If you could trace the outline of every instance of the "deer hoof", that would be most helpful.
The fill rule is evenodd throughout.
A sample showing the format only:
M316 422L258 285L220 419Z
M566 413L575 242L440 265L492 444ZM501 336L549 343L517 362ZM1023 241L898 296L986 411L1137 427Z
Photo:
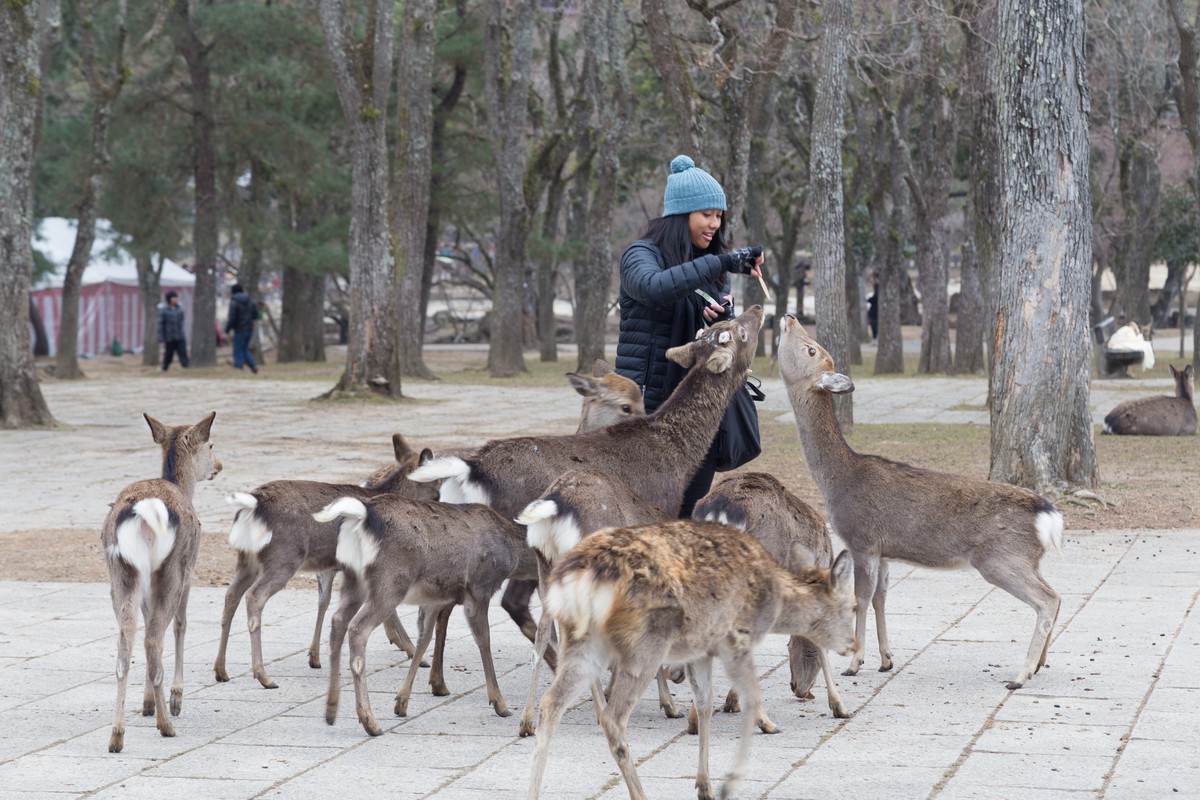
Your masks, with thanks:
M308 663L311 668L316 669L321 669L321 664L319 655L315 654L310 654Z
M275 689L279 686L263 672L255 673L255 677L264 689Z
M756 723L763 734L775 734L780 733L782 729L778 727L775 723L763 715Z
M383 731L374 720L364 720L362 723L364 729L369 736L376 737L382 735Z
M450 691L444 682L435 683L431 681L430 683L432 695L440 697L449 696Z
M740 713L741 710L739 698L728 698L722 707L722 713Z
M395 715L399 717L406 717L407 715L408 698L402 698L398 697L395 702L394 709Z
M518 733L520 738L524 738L535 735L536 727L532 721L522 720L520 724Z
M172 689L169 704L169 709L172 716L178 716L181 714L182 700L182 690Z
M109 753L119 753L122 751L124 742L124 730L120 729L114 728L111 735L108 747Z
M175 731L172 723L168 720L163 723L159 728L161 735L166 738L170 738L176 736Z
M148 698L143 701L142 716L146 717L155 715L155 702L153 698Z
M230 678L226 670L223 666L217 666L213 668L216 682L229 682Z
M711 785L708 781L700 782L698 781L696 785L697 796L698 800L715 800L714 796L711 789Z
M1006 683L1006 688L1010 690L1016 690L1022 688L1024 684L1023 682L1011 681Z
M666 718L673 719L679 719L684 717L685 713L679 710L678 707L673 704L669 705L665 704L661 704L660 706Z
M834 717L840 719L849 719L851 715L843 703L840 702L830 707Z
M512 711L508 709L503 700L495 700L491 704L498 717L506 718L512 715Z

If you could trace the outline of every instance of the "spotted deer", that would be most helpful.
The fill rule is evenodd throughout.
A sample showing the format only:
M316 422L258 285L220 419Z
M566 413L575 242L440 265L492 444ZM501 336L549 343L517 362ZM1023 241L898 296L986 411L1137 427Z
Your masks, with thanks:
M899 560L927 567L944 568L974 567L984 579L1035 609L1037 620L1025 660L1007 688L1020 689L1046 662L1050 637L1062 601L1040 574L1040 559L1049 548L1062 549L1063 517L1048 500L1025 488L928 470L852 450L846 442L833 409L833 394L854 391L850 378L836 372L832 357L806 331L793 315L783 318L777 360L788 392L808 467L823 497L831 526L853 554L857 602L856 637L862 641L868 604L874 608L882 671L892 670L893 660L884 619L889 560ZM857 652L844 674L856 675L864 660Z
M139 607L143 616L147 674L141 714L156 716L156 727L164 738L176 735L171 717L181 714L186 611L192 571L199 550L201 526L192 502L197 481L213 479L222 468L209 439L215 411L194 425L167 426L145 413L154 441L162 450L162 478L133 482L119 493L104 522L101 535L110 580L111 598L119 630L116 671L118 690L109 751L116 754L123 750L125 729L124 706ZM170 695L169 713L164 691L163 648L167 625L174 619L175 669Z
M713 799L708 762L711 715L711 661L716 654L747 705L739 747L721 794L726 798L743 777L761 701L752 651L769 632L805 636L820 646L845 654L855 649L851 623L854 600L849 584L851 564L848 554L839 555L831 570L809 569L798 576L780 566L754 538L727 526L688 519L637 527L604 529L587 537L561 559L552 571L544 603L563 632L559 665L553 683L542 698L539 728L527 799L534 800L540 796L552 738L564 712L585 686L591 685L603 732L633 800L646 800L625 734L632 708L664 662L685 665L699 714L699 765L695 784L700 800ZM607 705L595 687L601 670L613 663L614 681ZM563 794L567 787L556 787L555 796Z

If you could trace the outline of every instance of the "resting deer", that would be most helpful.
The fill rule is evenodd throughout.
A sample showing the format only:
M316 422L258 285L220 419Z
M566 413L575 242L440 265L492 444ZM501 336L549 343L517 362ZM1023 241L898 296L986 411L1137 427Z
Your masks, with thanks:
M621 476L643 499L672 518L678 514L686 486L707 453L718 424L735 391L743 386L752 361L764 311L757 305L735 319L714 324L692 342L667 351L667 357L689 370L675 391L652 415L632 418L600 430L563 436L520 437L490 441L469 458L444 457L419 467L409 477L415 481L442 480L440 499L451 503L476 502L487 504L512 520L556 478L570 469L591 468ZM504 607L531 640L535 638L536 624L528 608L528 592L518 602L506 592Z
M168 427L145 413L154 441L163 449L162 478L131 483L119 493L104 522L101 537L109 573L112 603L119 628L116 672L118 688L109 752L120 753L124 745L124 707L138 607L143 615L147 675L142 710L143 716L156 715L156 727L163 737L175 736L164 694L163 641L168 623L174 618L175 670L170 696L170 716L181 714L186 611L192 571L199 550L201 526L193 505L195 487L198 480L211 480L221 469L209 439L215 411L196 424Z
M832 395L854 390L849 377L835 372L832 357L806 332L795 316L785 316L778 351L779 366L789 395L808 466L823 497L832 527L853 554L857 605L856 636L862 641L868 604L874 606L882 672L894 667L884 619L889 559L938 568L974 567L984 579L1034 608L1038 620L1025 660L1008 689L1020 688L1045 664L1050 638L1060 605L1060 597L1040 575L1039 562L1048 548L1062 549L1063 517L1049 501L1028 489L917 468L876 456L857 453L847 445L834 412ZM864 660L859 652L844 674L856 675Z
M395 714L405 717L419 661L432 638L434 611L461 602L481 656L490 704L501 718L511 715L500 691L491 657L488 618L489 600L507 578L530 579L537 577L536 555L525 544L525 530L484 505L454 505L382 495L365 501L351 497L339 498L313 516L320 522L340 522L337 555L345 570L339 608L333 616L330 635L330 679L325 721L334 724L340 695L339 673L342 638L349 632L349 661L354 683L357 715L366 732L374 737L382 733L371 709L365 676L365 646L370 633L402 603L421 605L427 612L405 682L396 697Z
M1151 435L1164 436L1195 435L1197 431L1197 414L1194 404L1194 370L1192 365L1188 365L1181 371L1176 370L1173 365L1168 365L1175 384L1175 397L1161 396L1129 400L1118 404L1104 419L1104 433L1124 435Z
M432 457L430 450L414 451L399 433L392 437L395 463L378 470L361 486L298 480L273 481L248 492L237 492L227 495L227 501L237 509L228 542L238 553L237 569L225 595L219 646L213 669L217 681L228 681L226 654L232 621L242 598L245 594L253 675L265 689L278 688L265 669L261 643L262 612L267 602L299 571L315 572L318 584L318 604L316 624L308 653L309 666L320 669L320 636L336 573L340 567L335 556L338 525L314 521L312 515L339 497L354 496L363 499L384 493L430 499L436 497L436 489L426 484L416 484L404 479L419 463ZM389 640L411 657L415 648L395 614L385 621Z
M730 525L751 535L786 569L797 575L812 567L829 568L833 561L833 548L826 524L820 514L789 491L773 476L763 473L734 473L723 480L698 502L693 512L694 519ZM788 643L792 693L802 699L814 699L811 691L818 670L822 671L826 685L828 705L835 718L848 718L849 714L837 691L830 666L824 650L802 636L792 636ZM730 712L739 709L736 691L730 691L723 710ZM765 715L758 723L763 732L772 733L777 729ZM689 732L695 733L695 715L689 715Z
M592 685L602 729L633 800L646 799L625 734L629 717L638 699L663 662L685 664L699 713L700 754L696 785L700 799L712 798L708 761L712 701L711 664L714 653L748 704L737 754L721 794L726 798L743 776L761 700L751 651L769 632L802 635L827 648L846 654L855 648L850 622L854 600L849 586L850 558L843 552L830 571L812 569L798 577L780 566L755 539L730 527L690 520L679 520L639 527L607 529L591 534L561 560L552 572L544 603L562 630L561 654L554 682L541 700L541 719L527 799L539 797L551 739L566 708L586 685ZM601 669L614 662L614 681L607 707L595 686Z

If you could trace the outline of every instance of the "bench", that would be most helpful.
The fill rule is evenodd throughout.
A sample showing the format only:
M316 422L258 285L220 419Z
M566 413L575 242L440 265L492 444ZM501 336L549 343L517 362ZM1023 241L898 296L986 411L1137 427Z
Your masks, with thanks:
M1116 378L1131 377L1128 372L1128 367L1141 365L1144 359L1144 353L1140 351L1114 350L1108 348L1106 344L1118 327L1116 320L1110 316L1093 326L1093 333L1096 346L1096 362L1097 372L1100 378Z

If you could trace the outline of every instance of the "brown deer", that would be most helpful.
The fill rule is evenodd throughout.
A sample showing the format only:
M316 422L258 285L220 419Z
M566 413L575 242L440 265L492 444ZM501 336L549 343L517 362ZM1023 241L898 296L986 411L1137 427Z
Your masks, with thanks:
M1034 608L1038 621L1024 662L1008 689L1020 688L1045 664L1050 638L1060 605L1060 597L1040 575L1039 562L1048 548L1062 548L1063 517L1048 500L1025 488L917 468L877 456L857 453L847 445L834 412L832 394L853 391L851 379L835 371L832 357L806 332L795 316L787 315L782 322L778 361L792 407L808 466L823 497L832 527L853 554L857 603L856 636L862 641L868 604L874 606L882 672L894 667L884 621L889 559L935 568L974 567L984 579ZM844 674L856 675L864 659L856 653Z
M1175 384L1175 397L1161 396L1129 400L1118 404L1104 419L1104 430L1105 434L1170 436L1193 435L1197 434L1197 414L1194 404L1194 370L1192 365L1187 365L1181 372L1172 365L1168 365Z
M689 370L677 388L653 415L631 418L601 430L564 436L522 437L494 440L481 447L472 457L440 457L412 472L411 481L442 481L440 500L453 503L476 502L487 504L512 520L556 478L570 469L591 468L621 476L643 499L672 517L677 516L686 486L706 454L722 416L735 391L743 386L751 365L764 312L756 305L733 320L720 322L698 333L694 341L668 351L667 357ZM528 608L529 587L519 601L506 594L503 606L531 640L536 636L536 624Z
M711 664L714 653L746 700L747 710L737 753L720 795L727 798L744 774L761 699L751 651L770 632L805 636L821 646L846 654L856 647L850 626L854 600L849 586L850 558L843 552L831 570L809 570L798 577L780 566L754 538L727 526L687 519L631 528L610 528L591 534L565 556L552 571L544 603L562 630L561 656L554 681L541 700L541 719L527 799L540 796L550 741L565 710L585 686L591 685L602 729L633 800L646 799L625 734L632 708L663 662L685 664L699 714L699 765L696 781L698 798L712 799L708 761L711 714ZM614 683L607 706L595 687L601 669L614 663Z
M773 476L765 473L748 472L732 474L716 485L696 506L693 512L693 519L730 525L751 535L786 569L797 575L812 567L829 569L833 561L833 547L826 523L820 514L789 491ZM818 670L822 672L826 683L828 705L835 718L848 718L849 714L838 693L825 651L803 636L792 636L788 643L792 693L802 699L814 699L811 692ZM730 691L723 710L729 712L738 710L738 699L735 691ZM772 733L774 726L764 715L758 726L765 732ZM695 733L695 718L689 714L689 732Z
M580 421L575 433L582 433L606 427L633 416L644 416L645 408L640 389L636 382L615 372L605 359L597 357L592 360L592 377L584 376L574 373L566 373L567 379L584 400Z
M120 753L124 745L124 708L138 607L143 615L147 675L142 710L143 716L156 715L156 727L164 738L176 735L170 717L181 713L186 610L192 571L199 550L201 526L192 502L197 481L210 480L222 469L209 442L215 411L196 424L168 427L145 413L154 440L162 449L162 478L131 483L119 493L104 522L101 537L110 579L111 597L119 629L116 673L118 688L109 752ZM174 618L175 670L170 696L169 717L164 692L163 646L167 625Z
M426 613L405 683L396 696L395 715L405 717L419 661L430 642L437 613L447 605L462 604L483 664L489 702L500 717L511 715L500 691L491 657L488 618L489 600L507 578L532 579L537 576L537 558L525 543L525 530L484 505L451 505L382 494L365 501L351 497L339 498L313 516L320 522L339 522L337 557L344 567L343 588L330 630L330 679L325 721L334 724L340 695L339 671L342 642L348 631L350 668L353 677L358 719L370 736L382 734L371 708L365 674L365 646L370 633L402 603L421 605Z
M309 666L320 669L320 632L331 597L334 577L340 567L335 556L338 526L333 523L318 523L312 515L339 497L352 496L364 499L384 493L427 499L436 498L436 487L408 482L405 477L423 461L432 458L430 450L415 451L399 433L392 437L395 462L375 472L362 486L299 480L272 481L249 492L229 493L226 500L237 510L229 536L230 545L238 552L237 570L225 594L219 646L213 669L217 682L229 681L225 658L233 618L245 594L253 675L265 689L278 688L265 669L261 643L262 612L267 602L298 572L315 572L318 584L318 604L316 624L308 653ZM389 640L411 657L415 648L395 614L384 621Z

